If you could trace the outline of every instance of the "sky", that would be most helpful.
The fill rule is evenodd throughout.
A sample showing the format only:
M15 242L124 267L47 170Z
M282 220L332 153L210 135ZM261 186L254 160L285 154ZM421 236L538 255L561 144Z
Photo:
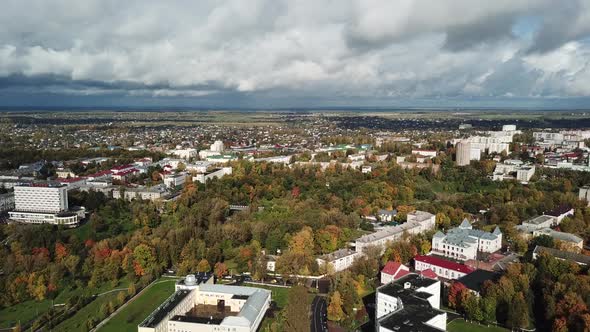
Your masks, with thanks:
M68 107L232 107L236 108L311 107L494 107L583 108L590 104L590 0L584 0L322 0L153 1L149 0L3 0L0 16L0 106L17 107L63 106Z

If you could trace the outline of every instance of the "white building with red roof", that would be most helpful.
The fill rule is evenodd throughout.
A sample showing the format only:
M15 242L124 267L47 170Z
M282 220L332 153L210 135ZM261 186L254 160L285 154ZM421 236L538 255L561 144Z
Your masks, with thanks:
M410 273L409 268L399 262L389 261L385 265L381 272L381 283L384 284L397 280L406 275Z
M414 257L416 271L423 271L429 269L433 271L438 277L451 280L457 279L462 277L474 271L472 267L462 264L448 260L447 260L434 256L417 255L419 256Z

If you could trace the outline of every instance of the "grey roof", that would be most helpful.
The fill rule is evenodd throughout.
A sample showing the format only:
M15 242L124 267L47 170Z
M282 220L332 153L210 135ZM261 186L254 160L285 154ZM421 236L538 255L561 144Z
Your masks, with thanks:
M497 233L491 233L480 230L457 227L449 230L443 242L449 244L461 247L468 247L472 244L477 243L478 238L492 241L497 239L501 232Z
M540 254L541 252L545 252L552 256L556 258L575 262L579 264L590 265L590 256L555 249L541 246L536 246L532 254Z
M553 216L545 215L541 215L525 221L523 223L538 225L546 222L554 220L554 218Z
M436 238L444 238L445 236L441 231L437 231L434 235L433 237Z
M556 231L552 229L548 228L542 228L544 229L537 230L536 233L541 233L550 236L555 239L557 240L576 243L583 242L583 239L573 234L569 233Z
M459 227L464 228L470 228L472 227L469 221L465 218L462 222Z
M492 234L497 235L498 235L502 234L500 228L497 226L496 226Z
M344 257L353 255L357 255L358 253L352 250L345 248L346 249L341 249L334 252L323 255L319 257L321 259L330 262L340 259Z

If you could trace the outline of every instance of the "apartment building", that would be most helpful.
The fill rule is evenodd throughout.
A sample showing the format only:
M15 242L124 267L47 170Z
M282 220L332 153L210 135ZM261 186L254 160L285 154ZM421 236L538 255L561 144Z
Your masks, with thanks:
M501 249L502 245L502 233L497 226L492 233L479 230L473 229L468 220L463 220L460 226L449 230L446 235L439 231L433 236L432 243L432 252L438 255L458 260L464 261L472 259L477 259L478 252L491 253L495 252Z

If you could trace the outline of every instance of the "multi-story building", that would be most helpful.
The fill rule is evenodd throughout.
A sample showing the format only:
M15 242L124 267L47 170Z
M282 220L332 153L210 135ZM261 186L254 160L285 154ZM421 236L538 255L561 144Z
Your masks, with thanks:
M381 247L383 250L387 243L401 239L404 234L418 234L433 229L435 226L435 216L427 212L419 211L407 214L407 221L404 223L399 225L386 227L374 233L365 235L357 239L355 243L355 248L357 252L362 253L365 248L372 246Z
M209 278L200 280L193 275L188 275L185 279L177 283L175 293L171 296L142 322L138 326L138 332L256 332L271 302L271 291L260 288L213 284Z
M426 278L417 274L410 273L393 282L384 285L378 288L376 292L375 319L375 331L380 332L421 331L446 331L446 325L447 315L445 311L440 310L441 282L437 280Z
M474 271L474 269L469 266L455 262L440 258L435 256L422 255L414 257L415 269L417 271L421 271L430 270L434 272L438 277L443 278L449 280L453 279L457 279L466 275Z
M14 187L15 206L14 211L9 212L10 220L18 222L40 224L46 223L60 225L68 227L76 227L84 216L85 212L83 208L78 208L74 210L69 209L68 202L67 187L61 184L46 183L42 184L19 184Z
M501 249L502 245L502 233L497 226L492 233L473 229L469 221L463 220L460 226L449 230L446 235L439 231L433 236L432 245L432 252L436 254L458 260L464 261L472 259L477 259L478 252L491 253L495 252Z
M465 166L470 164L471 158L471 144L468 140L464 140L459 142L456 144L456 161L458 166Z
M348 249L341 249L334 252L326 254L316 258L317 263L320 268L324 268L328 271L333 273L342 271L349 268L353 263L361 254L361 253Z

